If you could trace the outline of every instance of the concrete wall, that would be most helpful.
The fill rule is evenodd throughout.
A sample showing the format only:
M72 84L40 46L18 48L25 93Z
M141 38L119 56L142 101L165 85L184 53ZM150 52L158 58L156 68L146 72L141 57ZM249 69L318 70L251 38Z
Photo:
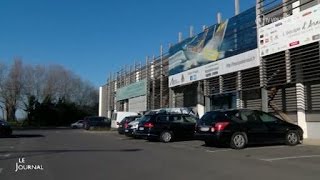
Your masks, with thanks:
M130 113L131 112L142 112L147 110L147 100L146 96L141 96L139 97L134 98L130 99L129 100L129 105L128 103L129 109L128 107Z
M319 122L320 124L320 112L318 113L306 113L306 121L309 122ZM319 130L320 132L320 129Z
M313 139L320 139L320 122L307 122L307 128L308 138Z
M107 106L107 87L105 86L103 86L99 88L99 116L101 116L108 117Z

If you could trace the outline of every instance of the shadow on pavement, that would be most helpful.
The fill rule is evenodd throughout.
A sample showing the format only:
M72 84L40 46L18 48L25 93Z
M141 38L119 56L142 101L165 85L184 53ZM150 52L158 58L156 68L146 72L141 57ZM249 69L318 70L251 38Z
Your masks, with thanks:
M142 149L103 149L99 150L93 149L85 149L75 150L71 150L65 149L67 150L30 150L12 151L0 151L0 154L12 154L12 156L3 158L0 158L0 162L2 160L16 159L17 158L24 157L28 157L39 156L56 154L65 153L85 153L90 152L94 153L99 152L135 152L142 151Z

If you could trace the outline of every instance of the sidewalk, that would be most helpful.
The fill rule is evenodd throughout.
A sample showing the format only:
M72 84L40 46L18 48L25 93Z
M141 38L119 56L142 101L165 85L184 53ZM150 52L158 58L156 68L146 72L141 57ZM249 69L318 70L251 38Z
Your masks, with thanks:
M311 139L307 138L303 140L303 144L307 145L320 146L320 139Z

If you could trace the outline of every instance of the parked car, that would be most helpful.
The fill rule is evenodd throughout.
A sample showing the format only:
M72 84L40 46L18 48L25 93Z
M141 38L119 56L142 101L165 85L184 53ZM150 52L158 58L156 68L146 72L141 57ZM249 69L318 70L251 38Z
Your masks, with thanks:
M84 120L79 120L76 122L71 124L71 128L73 129L77 129L85 127L84 126Z
M159 140L166 143L172 141L176 138L193 138L195 125L197 118L191 115L185 114L180 114L157 113L153 114L149 114L142 116L141 120L136 131L136 135L144 137L150 140Z
M12 135L12 129L10 125L5 121L4 120L0 120L0 136L8 136Z
M111 125L111 120L109 118L96 116L92 116L90 117L85 117L84 120L84 129L88 130L93 127L110 127Z
M231 148L237 149L241 149L245 147L249 144L279 143L285 143L289 145L298 145L303 139L303 130L297 125L284 121L269 113L255 110L243 109L239 110L227 110L206 112L196 125L196 136L201 139L204 140L206 145L230 145Z
M129 123L127 127L125 129L125 135L129 137L133 137L136 138L139 136L136 136L136 131L138 128L139 123L140 123L142 119L141 117L139 118L135 118L137 119Z
M118 112L113 112L111 118L111 127L114 128L118 128L119 124L125 117L130 116L134 116L139 114L135 112L130 112L116 111Z
M123 119L119 124L118 122L118 132L119 134L123 134L125 133L125 129L128 128L128 124L133 121L136 120L136 119L142 117L139 115L135 116L128 116Z

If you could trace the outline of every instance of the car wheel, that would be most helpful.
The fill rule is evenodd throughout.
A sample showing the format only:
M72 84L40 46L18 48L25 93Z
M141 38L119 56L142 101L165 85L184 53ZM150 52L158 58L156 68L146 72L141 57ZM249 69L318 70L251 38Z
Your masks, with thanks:
M286 144L291 146L295 146L295 145L299 144L300 140L300 137L298 132L296 131L288 131L288 133L286 135Z
M85 130L89 130L90 128L90 126L89 125L85 125Z
M248 142L246 133L241 132L237 132L232 135L230 144L231 148L236 149L242 149L247 145L247 141Z
M165 143L171 142L173 138L173 133L168 131L165 131L161 133L160 136L160 141L164 142Z

